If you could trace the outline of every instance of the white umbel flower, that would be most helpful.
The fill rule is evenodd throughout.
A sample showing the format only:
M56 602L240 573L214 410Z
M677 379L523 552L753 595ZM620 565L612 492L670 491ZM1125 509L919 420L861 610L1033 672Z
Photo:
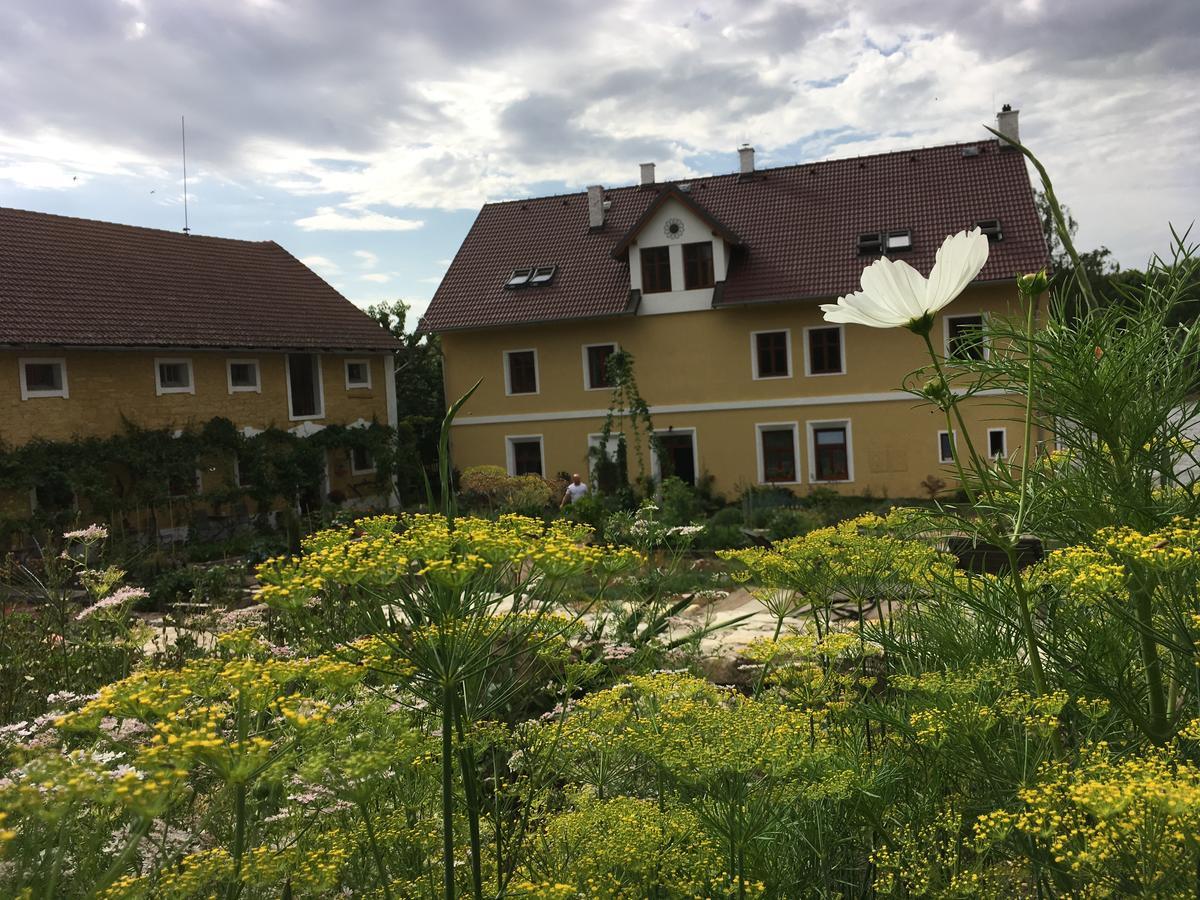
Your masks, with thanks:
M928 333L934 314L954 300L979 273L988 259L989 241L978 228L947 237L937 252L934 265L927 280L906 262L883 257L864 269L861 276L861 291L839 297L836 303L821 305L826 322L859 324L879 328L905 327L918 333Z

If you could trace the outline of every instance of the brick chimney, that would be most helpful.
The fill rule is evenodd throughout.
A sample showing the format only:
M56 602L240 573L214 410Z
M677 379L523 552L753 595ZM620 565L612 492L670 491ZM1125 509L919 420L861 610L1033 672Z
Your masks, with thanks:
M1015 143L1020 143L1018 119L1019 110L1014 110L1010 104L1004 104L1001 110L996 116L996 129L1002 136L1000 140L1001 148L1010 147Z
M589 225L590 230L598 230L604 227L605 218L604 189L602 185L589 185L587 189Z
M753 147L747 144L742 146L738 150L740 173L741 175L746 176L753 174L755 170L755 151Z
M650 162L640 164L640 182L643 186L655 184L655 163Z

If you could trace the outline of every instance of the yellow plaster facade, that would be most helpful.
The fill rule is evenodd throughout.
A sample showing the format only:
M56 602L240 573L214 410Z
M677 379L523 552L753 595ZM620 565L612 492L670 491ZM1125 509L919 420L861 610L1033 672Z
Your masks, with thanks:
M941 413L898 391L905 375L929 361L922 341L906 330L843 326L843 374L809 375L807 328L827 327L816 302L789 302L663 314L626 316L514 328L443 333L447 398L460 397L482 376L483 382L459 415L453 431L453 461L458 468L495 463L513 469L512 438L541 439L544 475L587 470L589 438L601 431L611 391L587 388L586 345L612 343L633 354L638 387L651 410L656 431L691 434L697 474L711 474L715 491L729 495L764 481L760 426L795 428L796 479L786 485L801 493L818 484L843 492L900 497L925 496L922 482L932 476L950 484L956 481L943 457L945 418ZM1010 459L1020 456L1019 413L1004 396L982 396L963 404L971 438L981 453L1000 442ZM945 340L947 317L1012 315L1018 309L1015 286L973 285L936 318L934 340ZM816 478L813 430L825 423L845 423L850 477L832 482ZM756 378L754 333L787 331L791 365L785 377ZM505 352L534 349L537 360L537 394L509 395L506 390ZM631 449L629 463L631 478L638 468Z

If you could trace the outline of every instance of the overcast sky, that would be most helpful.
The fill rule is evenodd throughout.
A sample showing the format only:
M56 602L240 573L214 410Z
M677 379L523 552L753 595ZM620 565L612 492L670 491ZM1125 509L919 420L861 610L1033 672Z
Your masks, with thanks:
M751 142L761 167L979 138L1002 102L1021 109L1021 137L1048 165L1061 197L1079 218L1081 246L1108 245L1124 266L1138 266L1169 243L1168 222L1187 227L1200 207L1197 149L1200 132L1200 2L1193 0L892 0L865 3L722 0L676 3L659 0L352 0L202 0L5 0L0 6L0 205L172 229L183 227L179 116L187 116L189 221L195 233L278 241L359 304L403 296L422 310L483 201L635 182L639 162L656 161L660 179L733 171L738 144Z

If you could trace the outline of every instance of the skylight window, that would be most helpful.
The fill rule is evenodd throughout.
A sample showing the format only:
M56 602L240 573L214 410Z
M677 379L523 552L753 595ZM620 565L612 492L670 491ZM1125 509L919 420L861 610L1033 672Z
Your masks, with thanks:
M532 268L518 268L513 271L505 286L508 288L515 288L522 287L529 283L534 271Z
M868 254L879 253L883 249L882 242L882 235L878 233L859 234L857 245L859 254Z
M906 250L911 249L912 245L912 240L911 231L907 230L891 231L886 236L886 247L887 251Z
M545 284L552 280L556 272L556 266L542 266L535 269L532 276L528 282L532 285L540 285Z
M986 236L990 242L996 242L1003 239L1003 234L1001 224L998 219L989 219L977 221L977 226L980 230L982 234Z

